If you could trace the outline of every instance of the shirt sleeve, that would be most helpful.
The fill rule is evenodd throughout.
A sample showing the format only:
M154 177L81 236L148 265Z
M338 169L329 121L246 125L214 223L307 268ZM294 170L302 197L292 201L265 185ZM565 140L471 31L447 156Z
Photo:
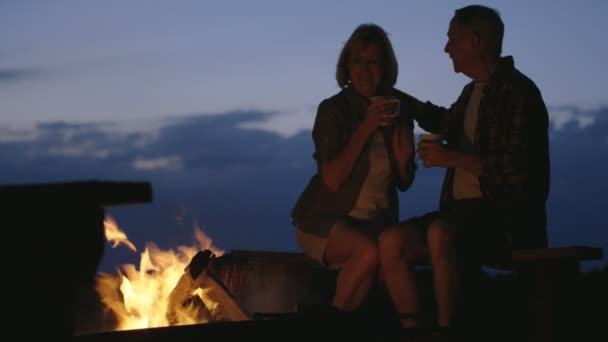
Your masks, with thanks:
M395 177L397 178L396 185L399 191L403 192L409 189L413 183L418 166L416 162L416 153L414 141L412 141L412 149L411 156L408 162L406 173L406 179L403 179L399 176ZM400 117L402 118L400 124L404 126L408 130L413 134L414 126L414 121L412 116L407 113L407 115ZM398 174L398 170L394 170Z
M467 94L470 90L470 85L463 89L458 99L448 108L436 105L428 101L427 102L423 102L405 93L400 93L401 97L408 109L412 114L414 119L423 130L436 134L439 134L447 140L450 127L450 124L456 112L456 108L462 107L462 103L466 100Z
M312 135L315 147L315 151L313 156L317 163L319 170L321 164L333 159L338 154L338 139L340 138L339 131L340 126L337 117L337 107L331 104L328 100L323 100L318 107L312 132Z

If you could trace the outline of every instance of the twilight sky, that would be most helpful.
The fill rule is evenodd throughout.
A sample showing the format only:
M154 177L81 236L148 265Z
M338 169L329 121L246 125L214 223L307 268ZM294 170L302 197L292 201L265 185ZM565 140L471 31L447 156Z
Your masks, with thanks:
M148 206L118 208L115 214L126 221L123 227L141 247L148 239L170 245L190 242L191 228L176 228L175 216L186 211L226 248L294 250L288 216L293 202L312 173L310 129L318 102L338 91L333 75L336 61L343 43L359 23L375 22L389 31L400 65L398 88L445 106L454 101L468 79L453 72L449 58L443 52L448 24L454 9L469 3L461 1L242 1L126 1L29 0L0 2L0 144L2 168L0 182L7 184L72 180L87 178L151 180L155 189L155 203ZM514 55L516 66L538 83L551 115L552 191L549 206L550 233L553 245L586 244L608 247L608 235L602 214L608 209L606 201L595 195L608 193L603 177L608 171L608 94L606 90L608 46L605 42L607 1L522 1L480 1L499 10L506 25L503 55ZM421 182L402 196L403 216L431 209L436 203L441 173L422 169Z
M390 33L400 64L399 87L420 97L448 105L458 94L466 78L453 73L448 57L443 53L448 23L454 9L469 3L460 1L308 1L302 2L276 1L123 1L119 0L87 1L70 0L26 1L0 2L0 99L2 113L0 124L12 126L33 121L95 121L156 118L194 113L213 113L243 109L272 110L297 113L307 116L295 124L310 125L310 112L322 98L338 90L332 75L339 50L356 25L365 22L377 22ZM606 103L604 81L608 75L604 62L608 59L608 46L603 43L608 26L605 20L608 4L604 1L582 1L574 5L568 1L522 1L482 2L499 9L506 25L504 53L514 55L517 66L537 82L548 104L592 107Z

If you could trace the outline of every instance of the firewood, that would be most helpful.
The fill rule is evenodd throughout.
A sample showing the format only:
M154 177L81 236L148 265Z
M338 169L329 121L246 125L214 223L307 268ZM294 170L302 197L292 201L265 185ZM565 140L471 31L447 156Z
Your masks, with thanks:
M215 257L210 251L206 250L195 255L169 296L168 300L166 317L171 325L176 325L198 323L205 323L213 321L233 321L250 320L249 316L226 287L217 278L209 266Z

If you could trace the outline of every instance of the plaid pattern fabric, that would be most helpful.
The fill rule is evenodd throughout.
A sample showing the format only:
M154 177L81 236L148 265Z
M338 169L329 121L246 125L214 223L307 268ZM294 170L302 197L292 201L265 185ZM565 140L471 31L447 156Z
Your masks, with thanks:
M511 56L502 58L495 73L488 81L480 103L474 150L480 156L482 167L482 174L479 179L483 198L506 210L527 206L542 207L543 212L549 189L548 113L540 92L535 83L515 68ZM474 87L474 81L465 86L457 101L449 108L438 107L428 102L418 104L414 117L422 128L428 131L441 134L451 147L456 147L462 134L466 106ZM442 189L441 202L453 200L452 191L454 169L447 169Z

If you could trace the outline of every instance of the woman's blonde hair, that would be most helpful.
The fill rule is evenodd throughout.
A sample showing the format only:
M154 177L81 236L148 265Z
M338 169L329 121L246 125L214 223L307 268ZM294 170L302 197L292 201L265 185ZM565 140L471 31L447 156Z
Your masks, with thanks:
M337 65L336 72L336 80L340 88L345 88L350 82L350 74L348 68L348 64L350 61L350 55L353 45L360 43L364 48L371 44L376 44L382 49L382 60L380 61L383 73L380 87L392 87L396 84L398 73L398 65L395 54L387 33L384 29L377 25L372 23L366 23L358 26L353 32L345 44L340 54Z

